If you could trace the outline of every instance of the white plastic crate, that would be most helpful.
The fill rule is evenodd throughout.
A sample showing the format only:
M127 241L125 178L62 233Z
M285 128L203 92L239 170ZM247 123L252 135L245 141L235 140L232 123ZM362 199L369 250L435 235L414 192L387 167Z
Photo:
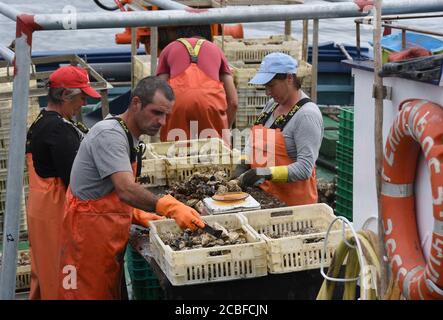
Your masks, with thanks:
M0 192L6 192L7 178L7 169L1 169L0 172ZM23 177L23 186L28 186L29 184L29 176L25 167L25 171Z
M246 106L264 107L270 98L270 97L266 95L266 91L262 89L256 89L252 88L254 89L237 89L238 99L238 103L239 109L240 109Z
M234 82L237 89L264 89L264 86L250 84L249 82L256 74L259 68L259 64L255 65L251 65L240 62L234 62L231 67L234 79ZM312 65L302 60L298 60L297 77L301 79L302 83L302 87L310 87L312 82Z
M173 142L153 143L147 145L147 149L145 155L146 159L142 161L141 177L140 181L148 187L168 185L171 181L183 181L190 177L194 172L201 171L205 171L211 168L225 171L229 177L234 168L234 159L236 159L236 153L227 147L221 139L215 138L210 139L199 139Z
M24 194L23 194L20 207L20 223L19 228L20 236L23 237L27 235L27 229L28 231L27 225L26 208L25 203ZM1 240L3 236L4 224L4 216L6 205L6 192L5 190L0 192L0 238Z
M236 128L240 129L251 128L263 110L263 107L253 106L244 106L246 107L241 107L237 109L235 125Z
M251 228L247 225L245 217L237 214L224 214L226 215L204 216L203 219L209 223L217 222L229 229L241 229L246 233L247 243L241 244L192 249L183 251L173 251L171 247L164 244L159 235L169 232L179 235L183 232L174 221L169 219L150 222L150 239L151 251L156 261L171 283L176 286L233 280L259 277L267 275L266 250L266 244L262 238Z
M323 254L324 264L325 267L329 266L336 247L342 239L342 227L341 223L337 222L333 225L332 230L328 238L327 251L323 253L324 239L326 234L327 229L335 217L331 208L325 204L319 203L320 204L305 205L281 208L252 211L241 213L247 217L249 225L260 234L267 243L268 257L268 269L270 273L285 273L320 268L320 259ZM298 231L308 227L315 228L321 231L309 234L291 236L274 239L264 234L279 236L288 231Z
M300 41L292 38L286 40L284 35L279 35L277 36L272 36L268 38L260 38L238 39L234 38L231 36L224 36L224 41L222 40L222 36L214 36L214 42L218 47L223 48L226 57L229 62L242 61L249 64L254 63L260 63L267 54L274 52L279 52L286 53L300 61L302 45Z

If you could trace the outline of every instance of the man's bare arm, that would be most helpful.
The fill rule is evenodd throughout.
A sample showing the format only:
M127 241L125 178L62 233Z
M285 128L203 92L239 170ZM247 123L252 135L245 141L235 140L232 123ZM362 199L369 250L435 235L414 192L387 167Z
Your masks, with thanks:
M118 172L111 175L111 179L113 183L116 192L120 200L125 203L133 207L147 211L155 212L158 197L134 181L134 177L132 173L128 172Z

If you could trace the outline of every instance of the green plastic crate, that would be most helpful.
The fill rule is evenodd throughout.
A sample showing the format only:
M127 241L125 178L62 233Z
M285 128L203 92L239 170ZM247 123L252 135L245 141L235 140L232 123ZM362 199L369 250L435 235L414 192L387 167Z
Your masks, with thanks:
M345 145L339 141L337 141L336 149L342 154L346 156L348 158L352 159L353 157L353 148Z
M354 116L354 107L339 107L340 112L339 117L345 120L349 120L349 121L353 122Z
M344 173L340 171L336 177L337 179L337 185L339 185L343 187L344 189L346 186L347 190L348 190L352 192L353 179L352 175Z
M353 219L352 207L353 206L349 207L343 204L339 201L336 201L336 203L335 214L338 216L343 216L350 220L351 222Z
M339 127L339 137L338 141L342 141L343 138L349 140L353 141L353 129L351 129L343 127ZM352 148L352 144L351 146L347 146Z
M349 209L344 212L352 212L352 201L349 200L337 193L336 194L336 205L340 205L345 208L347 208ZM348 210L351 209L350 211Z
M135 300L158 300L163 299L163 293L158 280L148 262L137 252L128 244L126 256L128 271L131 279L132 289L133 295Z
M351 205L353 200L352 189L352 185L347 184L341 185L337 184L336 191L336 195L337 195L343 199L345 199L347 202L348 204L350 201Z

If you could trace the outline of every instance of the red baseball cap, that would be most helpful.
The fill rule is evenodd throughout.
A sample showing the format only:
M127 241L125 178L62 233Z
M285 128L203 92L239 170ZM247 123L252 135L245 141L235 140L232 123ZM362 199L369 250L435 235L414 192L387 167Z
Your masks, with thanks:
M94 89L90 85L88 73L85 69L75 66L70 65L61 67L52 73L49 78L49 87L54 88L77 88L81 89L84 93L91 97L96 98L101 98L101 95Z

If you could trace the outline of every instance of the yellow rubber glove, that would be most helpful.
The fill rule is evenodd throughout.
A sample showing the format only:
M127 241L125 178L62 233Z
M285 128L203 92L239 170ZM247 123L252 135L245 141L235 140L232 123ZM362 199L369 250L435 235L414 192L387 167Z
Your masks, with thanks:
M268 180L272 182L279 183L283 183L288 181L288 166L276 166L274 167L268 167L254 168L249 170L242 174L238 178L239 182L242 187L251 186L257 186Z
M136 208L134 208L132 222L135 224L140 225L146 228L150 227L149 226L149 221L161 220L165 218L156 214L147 212Z
M158 200L156 207L156 212L164 216L169 217L174 219L179 226L183 229L189 228L193 231L198 228L203 228L205 225L198 212L192 208L183 204L170 195L165 195Z
M270 180L271 182L282 183L288 182L288 167L286 166L273 166L275 167L270 167L271 174L272 176Z

